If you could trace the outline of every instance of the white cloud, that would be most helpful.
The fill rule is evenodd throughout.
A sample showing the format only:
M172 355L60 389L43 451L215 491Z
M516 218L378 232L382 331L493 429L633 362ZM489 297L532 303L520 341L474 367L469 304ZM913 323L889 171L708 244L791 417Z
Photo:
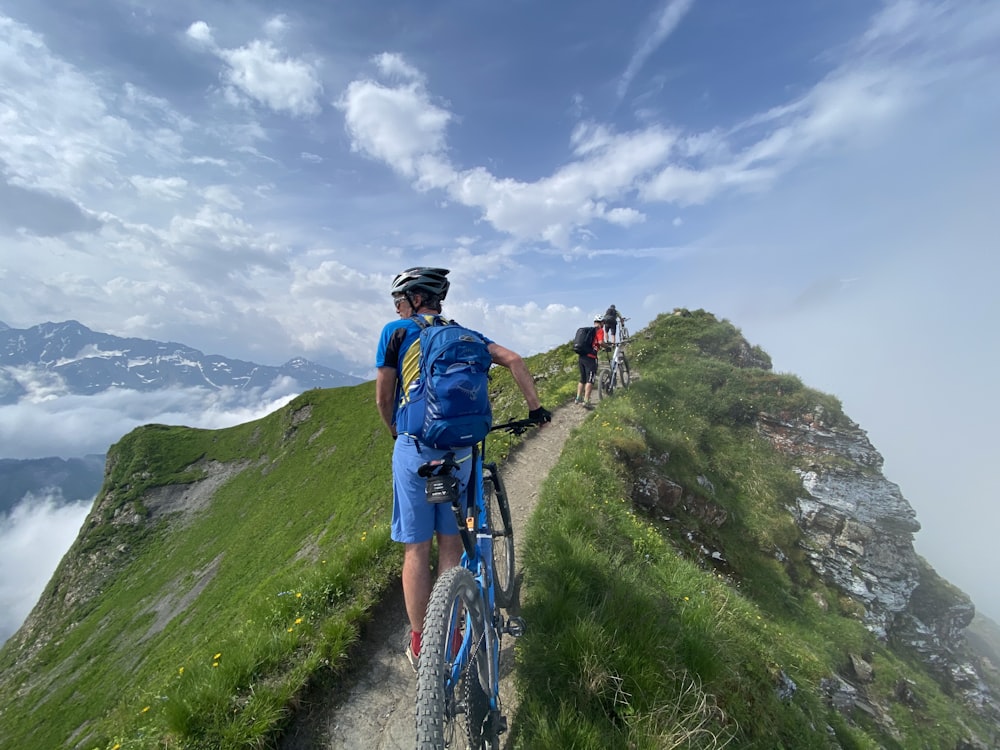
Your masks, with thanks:
M953 19L942 33L952 37L949 54L925 43L903 60L887 59L884 49L891 34L924 39L931 33L924 23L915 31L914 10L903 5L877 16L865 41L814 87L796 99L733 125L729 130L682 133L656 125L620 134L609 123L583 122L574 127L569 140L575 158L532 183L499 176L483 166L461 168L450 161L445 127L456 117L433 102L423 75L399 56L385 53L376 59L381 72L403 80L393 85L362 79L350 83L340 101L354 150L386 163L420 190L442 189L458 204L476 208L494 228L519 240L541 240L566 249L574 238L593 237L587 228L597 220L628 227L646 219L646 208L662 202L681 206L704 205L725 193L769 190L780 176L815 156L874 144L913 111L933 81L931 62L954 61L974 52L975 43L963 39L968 21ZM670 35L693 5L689 0L674 0L663 5L654 29L639 47L621 83L625 88L652 51ZM936 6L932 15L944 13Z
M35 497L29 494L7 515L0 515L0 643L4 642L21 624L36 603L62 557L75 539L91 506L93 501L65 503L61 497Z
M84 187L112 187L121 180L115 170L123 148L127 148L136 141L136 134L127 122L109 111L101 91L89 78L67 63L51 55L42 38L16 22L0 16L0 80L17 81L18 85L0 85L0 123L4 133L0 141L0 163L6 164L6 173L24 187L39 188L80 201Z
M142 198L157 198L165 200L175 200L182 197L188 184L186 180L180 177L146 177L134 174L129 180Z
M623 99L632 82L647 60L676 28L693 5L694 0L667 0L656 15L653 27L645 37L641 40L617 86L617 94L619 99Z
M288 30L290 25L287 16L280 14L267 20L264 25L264 29L266 34L271 37L280 37Z
M51 456L73 457L93 453L103 453L128 432L144 424L156 423L215 429L235 425L261 417L284 405L300 392L292 381L280 378L266 390L246 392L240 390L174 389L146 393L124 390L111 390L88 396L50 394L47 398L0 406L0 444L4 445L4 457L21 459Z
M321 109L318 99L322 89L314 64L286 56L269 41L253 40L243 48L218 50L217 55L230 66L223 74L224 79L242 93L276 111L289 113L295 116L316 115Z
M223 48L215 43L211 28L204 21L196 21L187 28L186 35L227 64L220 77L228 84L223 90L224 98L233 105L241 105L246 97L275 111L302 117L314 115L321 111L319 100L322 90L317 63L287 55L270 40L252 40L240 48ZM287 16L278 15L269 19L264 26L265 35L273 38L282 37L289 27Z
M393 53L384 52L374 58L374 60L380 72L387 77L396 77L414 81L424 81L424 76L420 71L408 63L401 55Z
M635 205L611 205L611 201L667 202L682 206L706 203L724 191L759 189L771 185L780 173L816 151L871 137L879 125L898 118L904 110L910 82L907 76L893 71L845 70L835 72L800 99L740 124L730 132L731 143L718 131L683 135L656 125L626 133L617 133L606 123L580 123L569 139L576 158L548 176L531 183L498 177L482 166L461 170L449 161L445 130L454 115L433 103L422 76L398 56L385 54L378 59L383 72L405 73L403 84L389 85L365 79L350 83L340 101L354 149L389 165L421 190L444 189L455 202L481 210L483 216L494 228L520 239L542 239L564 248L575 233L598 219L628 227L646 217ZM755 133L749 144L740 150L736 143ZM671 5L675 14L687 9Z
M244 204L242 200L238 197L230 186L222 185L210 185L202 190L202 194L208 202L230 210L235 211L242 209Z
M208 46L214 45L214 40L211 28L208 24L202 21L196 21L190 25L186 31L186 35L193 40L201 44Z
M412 178L418 176L418 165L422 157L440 154L445 148L445 129L452 117L449 112L433 104L421 82L412 82L396 87L388 87L371 80L360 80L350 83L337 105L344 113L346 126L352 140L352 148L382 161L404 176Z
M563 167L551 176L532 183L500 178L480 166L459 172L447 158L446 128L453 115L432 102L420 76L415 73L396 87L365 79L350 83L338 104L344 114L353 149L385 163L422 190L444 189L455 202L482 210L484 218L496 228L522 239L542 238L560 247L567 245L574 230L598 219L625 226L644 220L644 213L632 207L608 205L610 199L621 199L636 188L639 178L664 161L676 142L676 135L657 127L621 135L613 133L609 126L594 124L578 125L571 137L571 145L582 158ZM397 56L389 56L391 64L383 62L382 68L410 68Z

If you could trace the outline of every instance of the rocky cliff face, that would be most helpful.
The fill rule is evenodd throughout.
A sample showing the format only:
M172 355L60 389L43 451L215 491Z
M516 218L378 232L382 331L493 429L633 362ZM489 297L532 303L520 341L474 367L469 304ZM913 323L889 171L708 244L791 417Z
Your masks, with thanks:
M808 415L802 420L786 421L770 415L761 415L757 428L778 449L796 460L804 491L797 501L794 511L797 523L805 535L807 555L814 569L826 580L864 605L864 619L869 628L882 638L886 637L896 616L906 609L912 594L919 584L919 563L912 544L912 536L920 527L913 510L896 485L888 481L881 473L883 459L857 425L829 429L824 427L821 416Z
M804 488L793 509L809 562L819 575L862 606L861 616L869 629L884 640L892 640L919 654L947 687L961 695L967 703L994 720L1000 720L1000 706L989 691L965 645L964 632L976 613L969 597L939 577L913 549L913 535L920 527L914 512L896 485L882 475L883 459L856 423L835 427L826 426L820 411L799 417L760 415L756 427L778 450L794 459Z

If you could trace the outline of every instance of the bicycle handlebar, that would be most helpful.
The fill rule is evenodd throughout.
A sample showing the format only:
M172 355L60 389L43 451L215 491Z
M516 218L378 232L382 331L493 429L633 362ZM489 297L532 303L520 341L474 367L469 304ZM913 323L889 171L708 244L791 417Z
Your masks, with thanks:
M516 435L524 434L529 428L539 426L541 422L530 419L523 419L519 420L515 420L505 423L493 425L490 429L491 432L494 431L504 430Z
M418 466L418 476L425 478L433 476L450 474L452 470L458 468L454 452L449 452L440 459L430 461ZM531 419L522 419L494 425L490 428L490 432L502 430L518 435L522 434L530 428L539 426L542 422Z

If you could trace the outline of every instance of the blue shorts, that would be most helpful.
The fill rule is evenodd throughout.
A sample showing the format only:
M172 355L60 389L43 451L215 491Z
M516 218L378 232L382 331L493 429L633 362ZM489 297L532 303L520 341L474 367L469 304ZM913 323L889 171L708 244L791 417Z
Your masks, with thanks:
M418 543L430 540L436 532L447 535L458 535L458 526L450 503L428 503L426 497L426 479L417 474L420 464L441 458L450 451L431 448L406 435L399 435L394 444L392 463L394 497L391 536L394 541L406 543ZM465 492L471 468L471 447L453 451L460 466L458 473L461 491Z

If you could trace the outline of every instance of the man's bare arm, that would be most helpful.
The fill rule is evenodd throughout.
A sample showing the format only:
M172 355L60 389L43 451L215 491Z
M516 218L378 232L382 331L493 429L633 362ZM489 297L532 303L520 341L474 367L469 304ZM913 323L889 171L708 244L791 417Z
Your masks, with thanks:
M488 348L494 363L508 368L522 393L527 403L529 411L535 410L541 406L532 376L521 356L515 352L493 342Z

